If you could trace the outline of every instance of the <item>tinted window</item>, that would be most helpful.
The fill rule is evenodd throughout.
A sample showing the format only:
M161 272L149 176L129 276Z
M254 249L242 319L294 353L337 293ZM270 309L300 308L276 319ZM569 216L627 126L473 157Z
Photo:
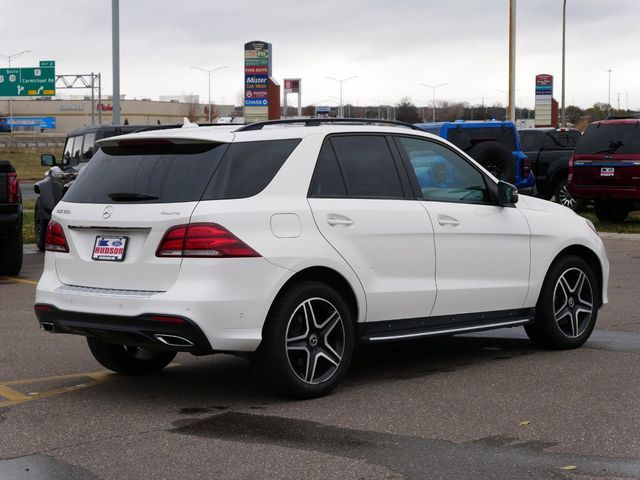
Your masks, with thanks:
M577 145L575 153L581 154L596 153L621 153L619 154L631 153L640 154L640 122L633 123L619 124L598 124L590 125L582 136Z
M423 195L424 199L451 202L476 203L491 203L489 194L486 188L483 175L458 154L438 143L426 140L406 137L399 137L399 145L405 152L410 162Z
M114 203L109 194L118 193L143 194L158 197L141 203L162 203L196 201L200 199L227 148L226 144L207 144L189 145L164 145L144 147L119 148L107 147L98 150L91 161L73 184L65 196L65 201L79 203Z
M90 159L93 155L94 151L95 133L89 133L84 135L84 139L82 151L81 161L86 161Z
M474 128L463 128L461 126L448 130L447 139L462 150L466 152L474 146L479 143L487 141L496 141L504 146L510 151L516 151L515 132L512 127L503 126Z
M74 149L74 145L75 139L78 137L69 137L66 141L64 150L63 154L62 163L64 165L68 165L71 161Z
M236 143L230 146L217 172L205 194L204 199L221 199L244 198L256 195L268 185L301 140L297 139L287 139L285 140L278 140Z
M544 149L574 149L580 136L579 132L565 131L552 131L545 134L544 141Z
M80 162L81 154L83 143L83 136L77 136L75 138L70 165L76 165Z
M329 141L326 140L320 152L310 190L309 195L319 197L346 197L346 189L343 177L341 172L333 149Z
M383 136L365 135L358 136L335 136L331 140L343 174L348 195L357 197L376 198L402 198L404 195L397 169L386 140Z
M520 135L521 146L523 151L533 151L537 149L538 145L537 139L538 135L532 132L521 132Z

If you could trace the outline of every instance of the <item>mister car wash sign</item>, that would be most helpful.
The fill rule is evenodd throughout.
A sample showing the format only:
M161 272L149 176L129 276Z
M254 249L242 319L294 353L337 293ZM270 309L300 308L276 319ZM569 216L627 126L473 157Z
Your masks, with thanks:
M252 41L244 44L244 65L245 69L244 82L244 113L245 121L253 121L266 120L268 117L268 80L272 73L272 47L270 43L259 41Z
M26 97L49 96L55 95L55 63L52 61L42 61L38 67L30 68L6 68L0 69L0 97Z

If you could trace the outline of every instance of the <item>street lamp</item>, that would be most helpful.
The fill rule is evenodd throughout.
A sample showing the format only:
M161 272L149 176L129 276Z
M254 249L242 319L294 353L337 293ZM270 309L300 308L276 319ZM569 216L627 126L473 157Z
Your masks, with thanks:
M432 108L432 122L435 122L435 108L436 104L435 95L435 90L440 87L448 85L448 83L445 83L436 85L432 85L424 83L420 83L421 86L425 86L431 88L432 90L432 99L433 103Z
M30 53L33 51L29 50L25 50L11 55L0 54L0 55L8 60L8 67L11 68L11 61L15 58L25 53ZM9 98L10 120L10 131L13 132L13 120L12 101L12 97Z
M608 69L607 71L608 73L608 115L611 115L611 77L612 69Z
M194 66L190 68L202 71L208 74L208 123L212 122L211 94L211 75L217 71L222 70L220 69L228 68L228 66L221 66L210 69L206 69L201 67Z
M328 76L325 78L338 82L340 85L340 102L339 113L339 117L344 118L343 111L343 100L342 96L343 86L342 88L343 83L347 81L352 79L357 78L357 76L353 76L341 79L336 78L334 77Z

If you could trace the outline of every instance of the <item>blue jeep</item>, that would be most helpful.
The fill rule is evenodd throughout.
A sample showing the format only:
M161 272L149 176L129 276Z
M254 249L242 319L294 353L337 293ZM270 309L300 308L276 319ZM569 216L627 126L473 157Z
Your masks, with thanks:
M519 138L515 124L510 121L486 121L474 122L456 121L454 122L416 123L418 127L429 133L440 136L452 143L465 152L498 178L513 184L518 188L519 194L534 195L535 178L530 169L529 161L526 155L522 152Z

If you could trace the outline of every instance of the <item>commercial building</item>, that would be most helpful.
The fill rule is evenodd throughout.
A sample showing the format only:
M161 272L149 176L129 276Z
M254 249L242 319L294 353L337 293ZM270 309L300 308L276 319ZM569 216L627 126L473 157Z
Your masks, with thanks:
M55 117L55 128L47 129L47 133L55 133L64 134L73 129L92 124L92 103L90 97L80 100L53 99L49 100L13 100L12 107L14 118ZM122 99L121 103L121 121L130 124L139 124L146 125L182 123L184 116L197 123L206 123L208 119L208 105L199 103L184 103L177 101L154 101L149 99L135 100ZM111 124L112 120L113 103L109 98L99 103L95 100L95 110L93 117L95 123ZM235 105L213 105L212 118L234 116ZM0 117L9 117L9 99L2 99L0 103ZM21 126L14 129L19 131Z

